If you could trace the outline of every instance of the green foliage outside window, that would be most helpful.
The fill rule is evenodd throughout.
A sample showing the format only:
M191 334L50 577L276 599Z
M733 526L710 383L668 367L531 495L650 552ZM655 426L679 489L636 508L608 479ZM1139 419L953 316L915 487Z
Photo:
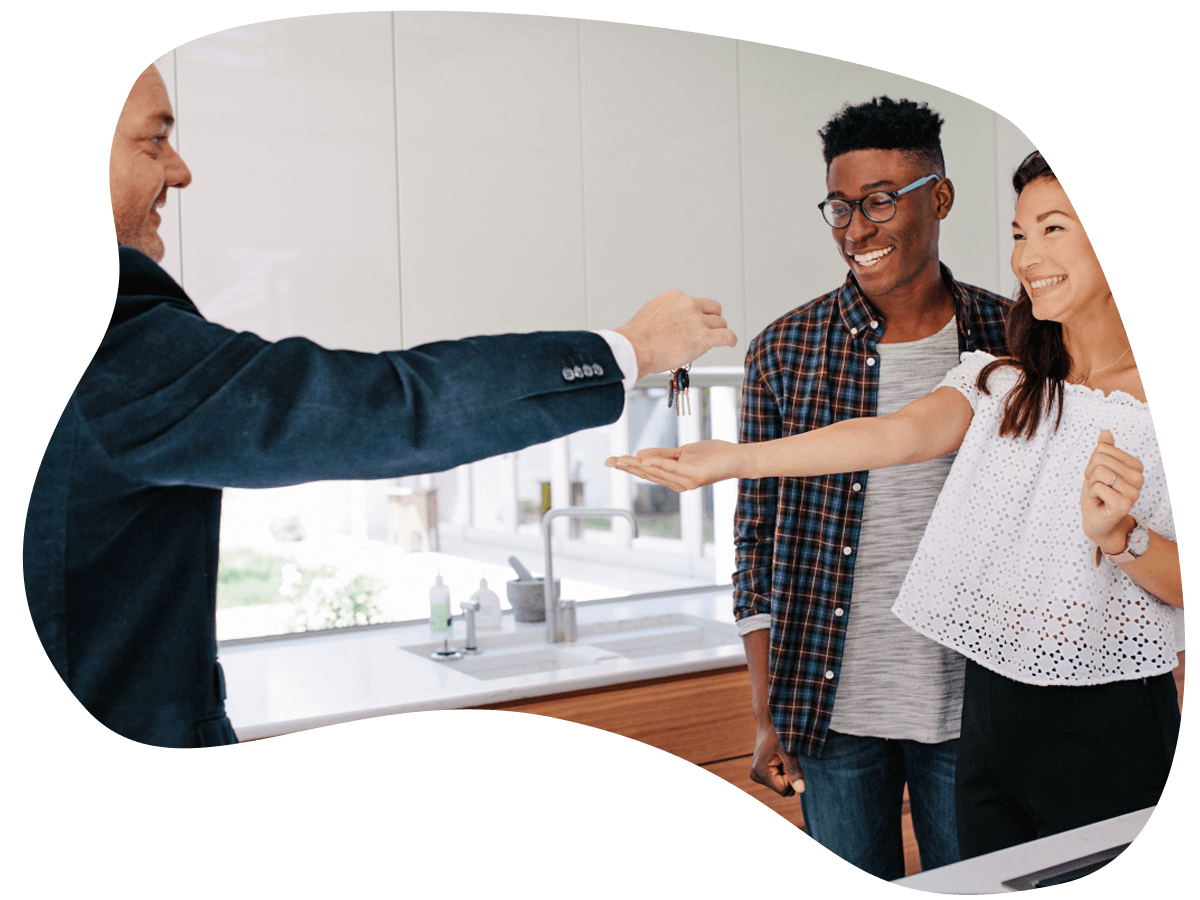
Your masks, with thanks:
M369 624L383 617L375 598L385 586L379 580L346 568L336 569L329 566L302 568L282 557L243 548L220 553L218 576L218 609L283 603L290 604L288 631L297 632Z

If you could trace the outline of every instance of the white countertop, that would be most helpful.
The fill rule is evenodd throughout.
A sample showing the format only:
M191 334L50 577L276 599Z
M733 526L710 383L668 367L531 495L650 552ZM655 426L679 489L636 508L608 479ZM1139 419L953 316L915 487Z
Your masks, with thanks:
M918 890L950 894L979 894L1009 892L1017 889L1003 885L1005 881L1054 867L1132 842L1140 832L1153 811L1152 807L1082 827L904 878L894 882Z
M437 662L407 649L442 640L424 621L222 644L219 653L228 688L227 711L239 738L247 740L395 713L471 707L745 665L741 640L724 645L639 658L606 658L588 665L488 679L477 678L457 669L454 662ZM1133 841L1153 810L1148 809L899 880L898 884L929 892L975 894L1010 891L1002 882ZM602 628L609 636L645 623L647 617L690 617L736 636L730 586L694 592L593 601L576 607L581 644L589 640L588 629ZM478 631L479 659L487 657L489 646L500 656L503 644L534 637L527 647L544 646L545 624L519 623L506 610L500 631ZM457 616L450 637L451 648L464 645L465 625Z
M457 670L454 662L436 662L404 648L442 640L423 621L342 631L221 644L218 655L227 683L226 710L240 740L259 738L358 719L404 712L462 708L743 665L744 653L740 639L729 644L636 659L610 658L582 666L482 680ZM581 637L592 627L620 629L625 623L651 616L686 616L708 621L716 627L736 635L730 586L672 595L623 598L578 604L577 617ZM500 631L477 631L477 642L486 657L490 641L499 644L529 634L545 636L544 623L519 623L507 611ZM456 615L449 641L452 648L463 646L466 626Z

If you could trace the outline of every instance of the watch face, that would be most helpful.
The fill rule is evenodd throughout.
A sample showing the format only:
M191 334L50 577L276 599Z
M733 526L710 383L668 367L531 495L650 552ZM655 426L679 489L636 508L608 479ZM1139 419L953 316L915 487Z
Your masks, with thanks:
M1148 532L1146 528L1139 523L1129 534L1128 545L1128 550L1134 555L1139 557L1145 554L1148 549L1150 541Z

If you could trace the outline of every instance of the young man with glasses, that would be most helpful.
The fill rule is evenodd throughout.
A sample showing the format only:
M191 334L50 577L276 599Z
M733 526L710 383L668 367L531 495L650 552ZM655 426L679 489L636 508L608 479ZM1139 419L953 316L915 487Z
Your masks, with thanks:
M736 521L735 612L746 649L758 728L752 778L786 796L798 791L809 835L853 864L889 881L904 874L900 811L906 782L923 870L957 861L954 784L964 659L904 626L890 611L951 462L948 458L887 470L812 478L741 480ZM956 281L938 258L939 227L955 200L940 148L941 117L922 103L880 97L843 109L823 127L827 196L818 206L850 271L844 285L776 320L754 340L747 353L740 439L744 442L770 440L853 417L886 414L933 389L967 349L1004 353L1004 297Z

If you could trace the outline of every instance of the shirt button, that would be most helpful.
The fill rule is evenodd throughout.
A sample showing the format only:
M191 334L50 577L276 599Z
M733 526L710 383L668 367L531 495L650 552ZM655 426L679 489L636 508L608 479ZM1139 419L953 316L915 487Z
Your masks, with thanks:
M873 358L868 358L867 361L867 365L872 368L875 364L876 360Z
M850 333L852 336L856 336L858 332L858 330L855 326L850 329Z
M564 367L562 371L562 376L567 382L574 380L575 376L572 368L568 367Z
M879 327L879 322L876 320L872 320L870 323L870 328L875 329Z
M854 482L851 487L852 491L857 492L861 491L861 484L857 482Z
M844 555L851 555L853 551L851 546L845 546L842 551Z
M834 677L834 672L831 670L827 670L825 674L825 678L828 679L833 679Z
M844 613L843 609L839 607L834 610L834 615L837 617L842 617Z

